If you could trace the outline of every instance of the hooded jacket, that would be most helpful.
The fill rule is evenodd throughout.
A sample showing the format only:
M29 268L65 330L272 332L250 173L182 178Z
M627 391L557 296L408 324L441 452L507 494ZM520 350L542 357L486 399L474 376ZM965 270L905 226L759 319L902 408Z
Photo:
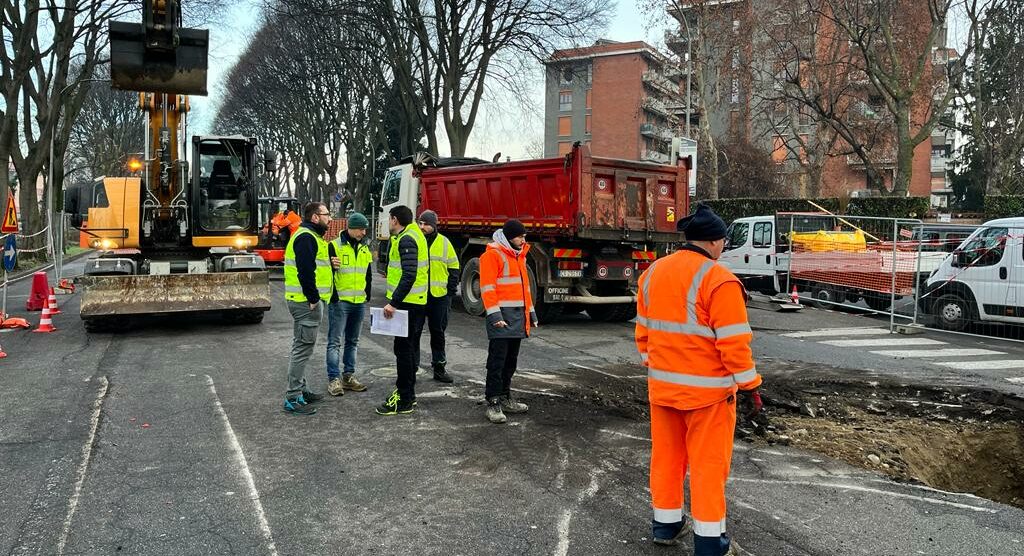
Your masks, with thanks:
M488 245L486 251L480 258L480 287L487 317L487 330L489 339L508 338L524 338L529 336L531 325L538 321L533 306L527 262L528 245L524 245L521 250L515 250L500 228L492 236L493 242ZM503 320L509 325L504 328L500 328L494 325Z

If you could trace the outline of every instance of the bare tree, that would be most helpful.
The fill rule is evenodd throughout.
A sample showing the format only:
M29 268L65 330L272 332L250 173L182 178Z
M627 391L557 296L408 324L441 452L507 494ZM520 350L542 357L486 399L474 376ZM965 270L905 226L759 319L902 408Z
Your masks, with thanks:
M107 74L105 68L94 73L94 78L101 81L82 85L88 92L79 116L72 124L65 161L65 176L69 176L74 180L88 180L98 176L123 174L129 157L144 150L144 114L139 105L138 94L130 92L114 90L102 81Z

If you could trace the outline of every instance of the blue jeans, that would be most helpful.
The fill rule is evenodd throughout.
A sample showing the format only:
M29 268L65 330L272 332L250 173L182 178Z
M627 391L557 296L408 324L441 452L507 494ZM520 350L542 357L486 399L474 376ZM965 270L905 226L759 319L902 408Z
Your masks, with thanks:
M365 304L356 304L344 301L328 304L328 340L326 354L326 361L328 380L338 378L340 374L339 363L343 363L345 376L350 375L355 372L356 353L364 312ZM342 335L344 335L344 351L343 356L339 362L339 354L342 344Z

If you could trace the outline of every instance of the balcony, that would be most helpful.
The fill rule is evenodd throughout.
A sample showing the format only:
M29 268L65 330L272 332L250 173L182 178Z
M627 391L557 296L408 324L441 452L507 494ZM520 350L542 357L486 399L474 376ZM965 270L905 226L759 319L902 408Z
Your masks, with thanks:
M949 168L949 159L946 157L938 157L932 156L930 165L932 173L945 173Z
M678 81L674 82L666 77L661 73L653 70L647 70L642 75L642 81L647 85L651 87L665 96L670 97L678 97L680 94L680 87Z
M640 124L640 132L643 136L655 139L667 141L671 140L674 136L672 130L655 124L647 123Z
M688 40L686 35L678 31L665 31L665 42L667 47L671 50L678 52L685 52L687 47Z
M649 97L644 100L642 105L645 110L660 116L667 118L674 117L664 102L652 97Z

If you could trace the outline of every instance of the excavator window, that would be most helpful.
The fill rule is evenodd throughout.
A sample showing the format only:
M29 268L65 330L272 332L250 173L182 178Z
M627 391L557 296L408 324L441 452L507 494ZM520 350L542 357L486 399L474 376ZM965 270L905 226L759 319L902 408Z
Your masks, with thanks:
M249 210L250 203L248 197L251 193L246 169L251 165L251 161L244 159L246 151L242 145L235 145L229 140L221 139L201 142L199 146L200 190L200 201L199 214L201 227L208 231L218 231L241 230L248 227L250 217Z

